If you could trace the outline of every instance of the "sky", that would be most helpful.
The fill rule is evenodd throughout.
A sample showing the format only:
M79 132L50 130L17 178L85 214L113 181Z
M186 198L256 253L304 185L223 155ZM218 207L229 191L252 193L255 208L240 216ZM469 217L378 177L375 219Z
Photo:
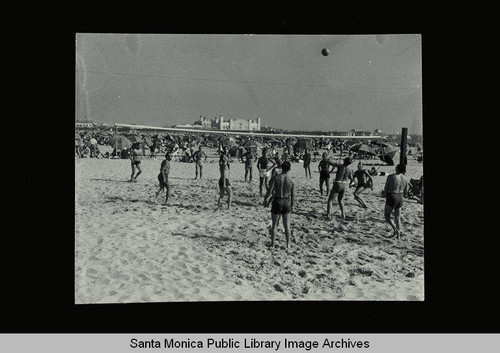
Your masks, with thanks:
M75 117L80 120L85 116L92 120L111 124L118 123L164 126L192 123L202 115L211 119L221 114L224 118L261 119L262 125L289 130L318 131L344 131L354 129L370 131L377 129L387 132L400 132L402 127L409 127L409 134L422 133L422 83L421 38L419 34L369 35L240 35L188 34L100 34L80 33L76 35ZM330 53L327 57L320 53L326 47Z

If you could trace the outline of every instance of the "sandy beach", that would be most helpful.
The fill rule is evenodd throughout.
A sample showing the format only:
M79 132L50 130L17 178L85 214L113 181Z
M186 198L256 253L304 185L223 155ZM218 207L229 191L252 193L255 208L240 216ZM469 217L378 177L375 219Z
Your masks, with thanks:
M369 208L361 208L353 196L354 188L349 189L345 198L346 220L341 220L338 205L334 205L334 220L325 219L327 196L319 195L317 161L311 164L312 179L306 179L302 163L292 163L290 175L296 184L296 204L291 217L292 236L290 249L286 249L283 229L281 225L276 240L278 248L271 251L269 247L270 207L265 208L259 195L258 169L254 165L254 178L251 184L244 182L244 165L234 159L230 175L234 196L232 210L217 211L219 170L214 157L204 165L203 179L194 180L194 163L171 162L170 181L172 193L168 206L162 205L164 193L154 200L158 184L157 178L162 158L156 160L144 157L141 165L143 170L136 183L128 182L131 171L130 160L75 158L75 300L76 304L189 301L292 300L392 300L415 301L424 299L424 236L423 205L414 200L405 199L402 215L406 239L384 238L392 233L383 216L385 199L380 195L387 176L373 176L374 190L366 189L362 195ZM406 176L417 179L423 174L423 165L409 157ZM393 174L394 166L382 166L378 170ZM368 168L379 164L379 160L367 160ZM357 161L350 167L355 170Z

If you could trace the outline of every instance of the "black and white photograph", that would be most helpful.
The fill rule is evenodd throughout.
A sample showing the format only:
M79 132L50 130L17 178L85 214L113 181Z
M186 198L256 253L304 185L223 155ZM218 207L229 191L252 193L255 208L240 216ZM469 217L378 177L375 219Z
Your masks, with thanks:
M343 34L339 35L75 33L75 171L74 298L76 304L273 301L424 301L424 214L422 74L422 38L420 34Z

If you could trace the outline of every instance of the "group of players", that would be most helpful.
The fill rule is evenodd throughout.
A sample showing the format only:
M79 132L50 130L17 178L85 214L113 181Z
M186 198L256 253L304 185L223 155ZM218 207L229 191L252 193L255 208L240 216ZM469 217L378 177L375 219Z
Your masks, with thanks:
M293 211L294 203L294 183L288 174L291 168L291 164L288 160L268 155L267 149L262 149L262 156L257 159L257 166L259 173L259 189L261 198L264 185L266 189L263 204L267 208L271 203L271 212L272 226L270 230L271 240L271 248L274 248L275 236L281 217L283 221L287 249L289 245L290 233L290 215ZM340 163L327 158L327 154L323 152L322 159L317 166L320 174L319 185L321 195L323 195L323 185L326 185L327 203L327 218L331 220L334 201L337 200L342 218L345 219L343 199L347 188L356 185L354 197L362 207L368 208L360 194L369 187L373 190L373 181L370 174L364 169L362 162L358 163L357 169L354 173L349 167L352 163L351 157L347 157ZM405 175L405 165L396 165L396 172L388 176L384 189L386 200L384 215L386 220L394 231L393 235L399 239L402 235L402 227L400 219L400 212L403 205L403 195L408 192L409 183ZM224 194L228 195L227 209L230 209L233 196L229 175L230 171L230 156L228 151L226 147L220 152L219 165L220 170L218 209L221 210ZM169 151L162 162L158 176L159 188L156 194L156 199L162 191L166 189L165 204L167 204L171 191L168 177L173 153ZM132 149L130 156L132 167L132 173L130 181L137 181L137 176L141 174L140 164L141 154L138 147ZM202 178L203 164L208 159L201 146L193 155L195 166L195 179ZM244 155L245 169L245 182L251 182L253 160L257 158L252 150L248 149ZM312 178L310 168L311 155L306 148L303 158L306 177ZM330 191L330 176L335 170L335 177ZM394 210L394 220L390 217Z

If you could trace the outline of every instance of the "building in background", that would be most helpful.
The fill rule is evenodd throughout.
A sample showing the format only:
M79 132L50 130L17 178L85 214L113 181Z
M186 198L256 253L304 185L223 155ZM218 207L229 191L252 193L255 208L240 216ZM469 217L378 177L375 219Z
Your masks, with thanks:
M200 120L195 122L194 125L199 125L203 129L223 130L244 131L261 131L261 118L253 119L245 119L233 118L227 120L221 115L215 117L213 120L209 119L204 116L200 116Z

